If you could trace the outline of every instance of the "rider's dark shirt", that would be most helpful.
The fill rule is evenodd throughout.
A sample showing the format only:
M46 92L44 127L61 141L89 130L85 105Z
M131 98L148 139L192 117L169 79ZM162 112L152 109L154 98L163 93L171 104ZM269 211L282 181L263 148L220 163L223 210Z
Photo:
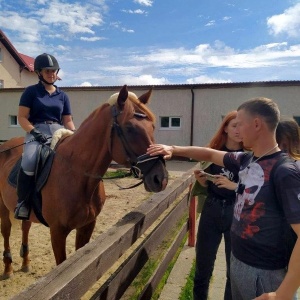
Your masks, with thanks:
M71 111L69 99L66 93L65 93L57 87L55 92L50 95L46 90L42 83L40 81L38 84L27 87L21 97L20 101L19 106L24 106L30 108L30 114L28 120L33 124L42 122L47 121L53 121L62 124L62 115L71 115Z

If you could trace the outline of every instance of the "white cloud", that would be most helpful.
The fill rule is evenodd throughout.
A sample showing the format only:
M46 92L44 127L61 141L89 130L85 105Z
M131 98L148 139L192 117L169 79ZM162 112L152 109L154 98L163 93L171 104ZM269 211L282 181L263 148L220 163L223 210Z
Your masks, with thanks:
M224 16L222 19L223 21L227 21L231 19L232 18L228 16Z
M204 25L207 27L215 25L215 20L212 20L210 21L206 24Z
M140 4L141 5L148 6L152 6L153 2L153 0L134 0L134 2Z
M229 79L222 79L213 77L205 76L207 75L204 75L200 76L188 79L185 81L189 84L209 83L229 83L233 81Z
M93 42L101 40L103 40L106 38L102 37L80 37L80 40L84 41Z
M157 85L168 84L169 82L166 78L162 77L160 78L156 78L151 75L148 75L144 74L146 75L135 76L131 75L121 76L117 78L116 79L116 84L118 85L122 85L125 83L129 85Z
M201 44L192 49L177 48L173 49L158 49L148 54L136 55L132 56L132 60L147 63L166 68L172 66L172 68L180 66L197 66L201 68L223 67L228 68L235 68L239 69L246 68L252 69L253 68L272 66L287 65L293 60L295 64L295 60L300 62L300 45L294 45L290 46L286 43L275 43L263 45L252 49L241 51L237 51L227 46L220 41L216 41L214 45L206 44Z
M41 37L40 34L40 30L45 29L46 29L46 27L39 24L39 21L31 18L29 18L25 15L23 16L15 12L9 11L0 11L0 28L4 28L9 30L13 30L13 31L17 30L19 34L19 39L25 41L30 42L34 42L39 41Z
M89 82L84 82L79 85L81 86L85 86L89 87L93 85Z
M58 45L57 48L58 49L62 51L68 51L70 48L63 45Z
M84 5L80 5L79 3L62 3L57 0L49 3L49 7L42 8L34 12L35 15L38 16L41 22L46 25L52 24L52 25L61 27L62 25L70 34L81 33L87 33L94 34L94 31L92 29L93 26L99 26L103 24L102 16L94 7L88 4Z
M122 30L122 32L132 33L136 32L135 31L131 29L127 29L123 27Z
M285 10L283 14L275 15L267 19L267 24L272 35L276 35L284 33L291 37L299 37L300 35L300 3L296 4L296 5Z
M143 10L139 9L133 10L126 10L124 9L121 11L126 13L133 14L147 14L147 12Z

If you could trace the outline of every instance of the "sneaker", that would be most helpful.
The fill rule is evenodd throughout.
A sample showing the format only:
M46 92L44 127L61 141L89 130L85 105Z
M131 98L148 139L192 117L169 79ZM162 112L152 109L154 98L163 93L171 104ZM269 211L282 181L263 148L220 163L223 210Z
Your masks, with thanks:
M16 208L15 210L14 217L17 219L23 220L27 220L29 219L30 211L26 206L24 202L20 202L22 203L18 203Z

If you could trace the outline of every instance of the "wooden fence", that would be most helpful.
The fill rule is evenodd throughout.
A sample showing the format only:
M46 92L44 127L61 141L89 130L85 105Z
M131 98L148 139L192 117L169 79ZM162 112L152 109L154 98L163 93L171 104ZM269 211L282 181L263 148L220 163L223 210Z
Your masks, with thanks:
M189 212L189 188L194 179L191 170L180 178L176 180L162 192L153 195L133 211L128 214L105 233L99 235L96 239L77 251L73 255L42 278L12 299L16 300L25 299L43 300L54 299L80 299L123 255L151 226L155 227L139 244L132 253L128 256L111 276L99 288L90 299L119 299L149 259L154 251L162 242L170 230L174 229L179 219ZM195 222L187 218L166 252L163 258L140 294L139 299L150 299L154 291L190 227L192 234L189 239L189 243L192 247L194 243ZM190 217L195 218L195 208L190 209ZM168 213L163 218L161 217L168 209ZM157 222L160 217L162 221Z

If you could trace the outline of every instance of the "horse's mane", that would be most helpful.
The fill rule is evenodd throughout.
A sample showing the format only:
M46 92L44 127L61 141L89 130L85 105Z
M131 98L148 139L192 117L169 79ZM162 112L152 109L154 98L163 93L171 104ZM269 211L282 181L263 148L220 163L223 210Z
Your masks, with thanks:
M139 108L141 112L143 112L154 124L155 122L155 116L147 106L139 100L137 96L132 92L129 91L128 94L128 99ZM112 106L112 105L116 104L118 97L119 93L116 93L112 95L111 96L107 101L108 104Z

